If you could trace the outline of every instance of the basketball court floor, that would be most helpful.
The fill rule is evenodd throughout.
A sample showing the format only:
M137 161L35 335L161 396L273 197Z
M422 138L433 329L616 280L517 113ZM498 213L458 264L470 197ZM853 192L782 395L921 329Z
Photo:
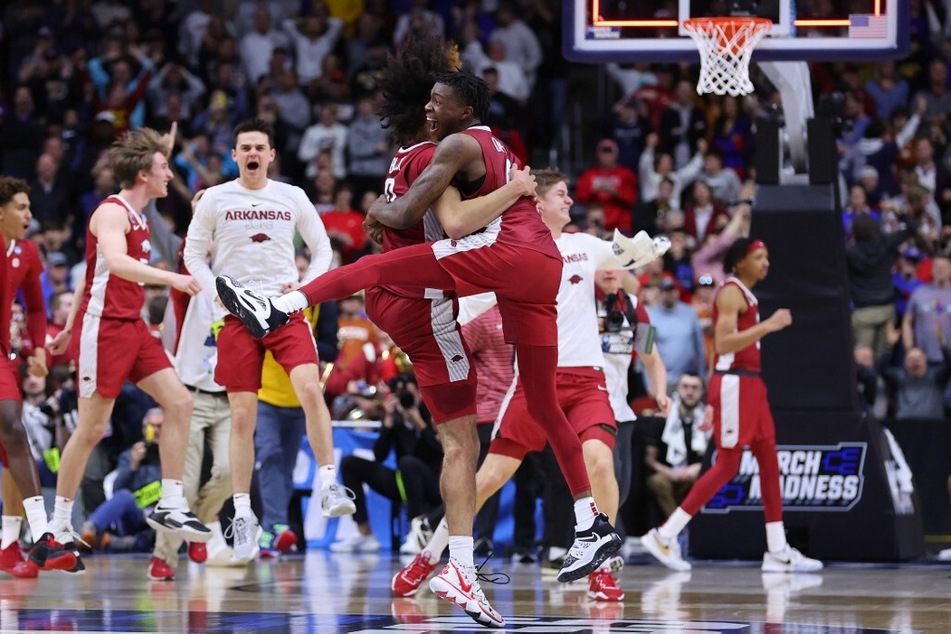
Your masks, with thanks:
M5 632L275 632L441 632L486 631L452 606L434 597L425 586L413 599L391 597L390 578L401 562L391 554L348 555L312 550L304 556L286 558L274 563L257 563L246 569L207 568L182 561L176 582L151 582L146 578L146 557L117 555L86 558L88 573L77 577L48 572L33 580L0 578L0 631ZM658 565L627 565L618 577L627 594L623 604L591 602L586 595L586 584L560 584L536 565L514 565L503 559L491 559L486 567L512 577L506 585L486 585L487 595L508 622L507 630L523 632L761 632L773 633L850 632L951 632L951 565L831 565L822 573L796 575L764 574L751 562L726 564L699 562L690 573L673 573Z

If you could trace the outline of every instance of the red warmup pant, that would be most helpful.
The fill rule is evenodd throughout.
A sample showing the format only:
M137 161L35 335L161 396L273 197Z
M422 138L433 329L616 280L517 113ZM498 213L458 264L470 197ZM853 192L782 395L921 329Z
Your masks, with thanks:
M680 507L692 517L714 496L719 489L733 478L738 471L744 447L737 447L732 449L718 449L716 462L693 486ZM780 475L775 441L774 437L754 440L750 445L751 450L758 462L763 505L766 523L782 521L782 498L780 488Z
M351 296L361 290L375 286L387 285L418 289L456 290L456 279L440 266L429 243L400 248L383 254L365 256L354 263L327 272L299 289L306 297L310 305ZM558 356L557 346L527 345L516 340L516 352L530 414L544 426L551 446L573 495L590 492L590 486L580 442L558 404L555 378ZM494 290L486 287L485 292Z

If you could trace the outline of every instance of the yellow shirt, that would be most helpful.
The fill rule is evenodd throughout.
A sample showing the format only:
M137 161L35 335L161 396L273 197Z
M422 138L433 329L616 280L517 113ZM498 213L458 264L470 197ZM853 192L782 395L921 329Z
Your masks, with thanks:
M301 406L288 375L283 368L275 359L271 352L267 351L263 362L261 382L262 386L258 392L258 399L275 407L297 408ZM309 307L303 311L305 320L310 324L312 331L316 324L319 313L319 307Z

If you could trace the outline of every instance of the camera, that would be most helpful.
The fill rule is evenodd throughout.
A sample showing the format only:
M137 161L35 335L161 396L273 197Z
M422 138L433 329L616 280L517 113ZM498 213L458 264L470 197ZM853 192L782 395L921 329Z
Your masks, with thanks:
M605 332L614 333L620 332L624 325L625 316L623 312L614 308L610 308L606 313L603 320ZM604 303L605 307L614 307L617 305L617 294L610 294L605 296Z
M400 404L404 409L408 409L416 406L416 399L414 395L410 392L404 388L397 395Z

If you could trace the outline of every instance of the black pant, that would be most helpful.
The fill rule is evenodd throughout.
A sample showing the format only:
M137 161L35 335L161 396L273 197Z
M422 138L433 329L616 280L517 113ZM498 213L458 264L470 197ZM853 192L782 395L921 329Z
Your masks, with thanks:
M398 471L403 484L404 500L397 482L397 472L377 462L351 455L342 458L340 472L343 485L353 491L356 510L352 518L359 524L368 523L367 503L363 487L364 483L378 493L395 502L404 503L409 517L414 517L441 503L439 487L439 474L428 465L414 456L402 456L398 461Z
M476 515L475 522L475 536L492 540L499 510L500 493L496 492L488 499ZM481 466L488 452L494 425L490 423L476 425L480 442L480 451L477 465Z
M546 547L554 547L569 548L574 540L574 500L552 450L550 446L546 446L545 450L539 455L544 479L544 543Z
M517 553L533 552L535 545L536 526L535 521L536 499L542 497L545 479L545 475L541 468L540 454L534 452L526 455L514 476L515 486L515 493L513 513L514 524L513 537L513 551Z

